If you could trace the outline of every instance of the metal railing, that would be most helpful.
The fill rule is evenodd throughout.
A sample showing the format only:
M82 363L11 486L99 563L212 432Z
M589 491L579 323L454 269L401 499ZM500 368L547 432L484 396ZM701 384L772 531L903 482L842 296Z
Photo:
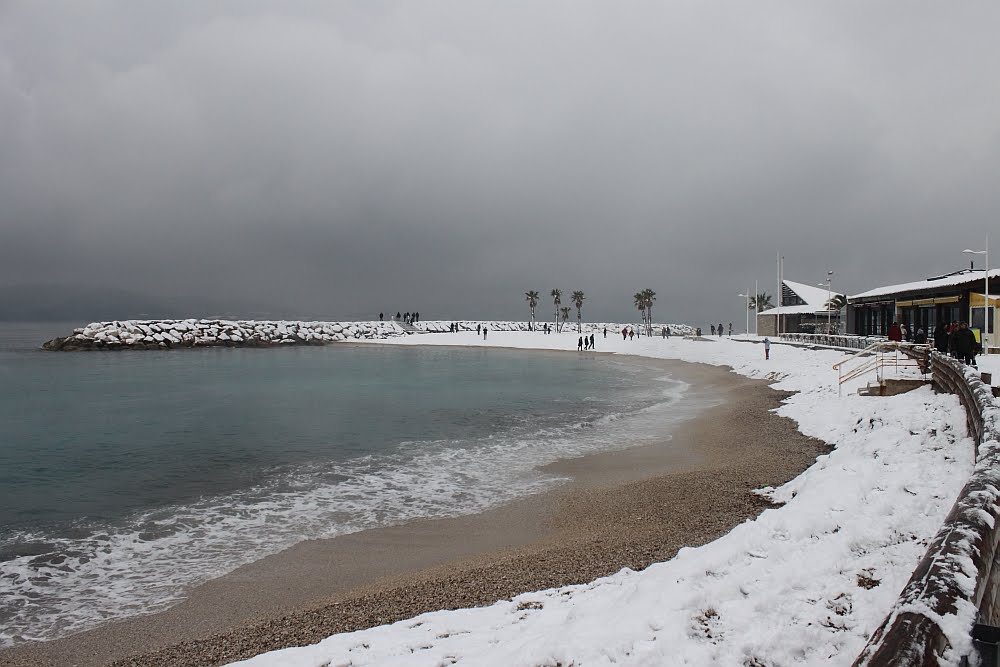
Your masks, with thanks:
M958 395L966 413L970 432L976 442L976 463L972 474L895 604L854 663L854 667L873 667L886 665L916 667L942 664L944 653L951 651L947 664L968 660L974 650L970 641L956 647L949 640L948 629L954 627L956 614L972 605L977 611L977 623L996 625L1000 615L1000 565L993 567L1000 552L1000 412L989 385L984 383L976 370L933 350L929 355L935 388Z
M882 340L872 343L859 351L848 356L833 365L833 369L838 371L838 390L840 391L844 383L874 371L878 382L882 383L887 368L895 370L897 375L901 368L915 368L923 375L930 371L929 346ZM858 360L862 363L852 367L848 365Z
M851 349L865 349L874 343L888 341L885 336L859 336L827 334L786 333L779 336L780 340L832 347Z

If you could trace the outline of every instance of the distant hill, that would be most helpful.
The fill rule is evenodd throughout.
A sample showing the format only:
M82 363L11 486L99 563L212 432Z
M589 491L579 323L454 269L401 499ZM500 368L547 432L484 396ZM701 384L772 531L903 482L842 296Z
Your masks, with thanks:
M221 303L206 299L167 299L116 288L68 285L20 285L0 287L0 321L84 321L163 318L210 317L266 318L268 314L245 304Z

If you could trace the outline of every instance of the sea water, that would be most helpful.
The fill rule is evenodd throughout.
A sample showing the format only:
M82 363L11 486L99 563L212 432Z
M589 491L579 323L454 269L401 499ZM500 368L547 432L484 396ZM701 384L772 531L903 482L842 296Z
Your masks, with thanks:
M183 598L190 587L305 539L328 537L414 519L477 512L549 488L563 481L536 468L557 459L663 440L671 423L697 407L684 402L687 385L657 369L603 355L495 349L347 345L269 349L216 349L103 353L54 353L37 350L38 343L67 329L0 324L0 647L68 635L112 619L160 610Z

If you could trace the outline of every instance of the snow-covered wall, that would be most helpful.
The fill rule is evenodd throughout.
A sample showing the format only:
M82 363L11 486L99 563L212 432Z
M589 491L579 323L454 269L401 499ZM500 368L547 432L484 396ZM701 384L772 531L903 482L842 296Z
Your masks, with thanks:
M957 665L974 654L972 635L973 623L997 624L1000 616L1000 568L995 567L1000 545L1000 412L990 387L983 382L977 370L936 352L931 352L935 387L958 394L967 413L970 429L977 444L976 466L947 517L887 618L876 631L855 663L855 667L886 665Z
M264 347L288 345L320 345L337 342L382 339L420 333L446 333L454 323L460 330L473 331L484 325L491 331L529 331L528 322L467 320L418 322L412 325L388 321L353 322L220 320L214 319L187 319L183 320L135 320L96 322L75 330L71 335L50 340L41 345L44 349L56 351L119 350L149 350L201 347ZM638 331L639 326L616 323L583 323L584 332L602 332L606 326L610 332L620 332L623 326L631 326ZM689 334L694 330L686 325L656 324L653 329L658 332L668 326L673 334ZM576 331L576 324L566 324L567 329ZM545 323L538 322L534 326L536 330Z

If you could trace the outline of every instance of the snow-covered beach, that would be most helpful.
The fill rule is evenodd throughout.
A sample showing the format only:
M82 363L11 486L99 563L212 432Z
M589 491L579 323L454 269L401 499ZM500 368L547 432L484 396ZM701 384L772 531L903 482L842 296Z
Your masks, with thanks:
M414 620L337 635L315 646L262 655L245 663L249 665L402 664L664 664L721 665L850 664L889 609L946 514L972 466L973 446L964 429L965 415L954 396L933 394L929 388L889 398L858 397L851 385L839 397L832 365L843 353L775 345L767 362L759 344L732 339L643 338L624 341L611 330L607 339L596 333L596 351L728 366L743 377L763 380L790 395L777 411L805 434L835 447L801 475L760 495L779 505L703 547L682 549L676 558L638 572L627 569L594 582L524 594L487 607L426 614ZM491 331L486 341L474 332L397 338L379 343L473 345L575 350L578 335ZM732 442L715 442L721 450L732 449L751 460L768 440L750 414L736 414ZM677 507L664 506L662 514L642 517L628 529L638 532L644 524L685 521ZM209 651L212 641L188 645L187 651ZM733 497L751 498L750 488L735 488ZM511 596L510 590L501 586L495 600ZM284 641L296 644L296 633L285 631ZM715 537L729 530L715 525ZM710 493L694 504L712 502ZM234 653L216 652L216 661ZM120 664L171 664L141 661ZM685 490L698 495L697 485Z

